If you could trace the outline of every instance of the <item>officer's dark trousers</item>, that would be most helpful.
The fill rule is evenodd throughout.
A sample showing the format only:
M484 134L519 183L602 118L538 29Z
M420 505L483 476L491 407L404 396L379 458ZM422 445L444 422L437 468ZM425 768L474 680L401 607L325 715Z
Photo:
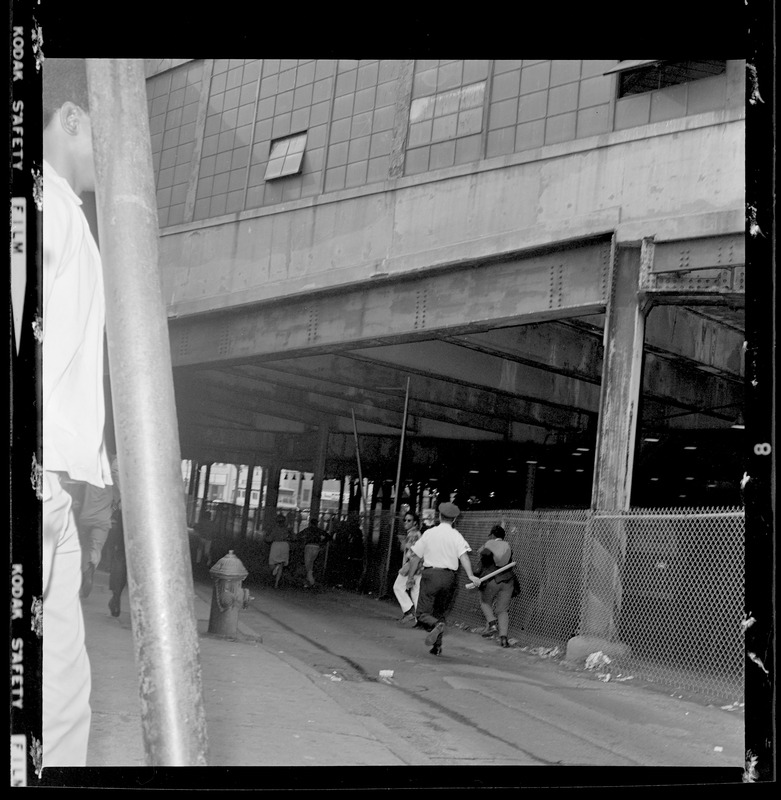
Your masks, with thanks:
M440 621L444 621L454 599L456 588L456 571L437 568L424 568L422 572L416 615L419 623L430 630Z

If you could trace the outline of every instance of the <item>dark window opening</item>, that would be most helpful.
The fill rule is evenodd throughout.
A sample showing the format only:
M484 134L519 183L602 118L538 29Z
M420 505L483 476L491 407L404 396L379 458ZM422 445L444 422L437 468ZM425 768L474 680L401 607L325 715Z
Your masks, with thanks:
M724 73L726 69L726 60L711 60L707 61L687 61L658 63L651 66L626 71L619 74L618 98L643 93L693 81Z

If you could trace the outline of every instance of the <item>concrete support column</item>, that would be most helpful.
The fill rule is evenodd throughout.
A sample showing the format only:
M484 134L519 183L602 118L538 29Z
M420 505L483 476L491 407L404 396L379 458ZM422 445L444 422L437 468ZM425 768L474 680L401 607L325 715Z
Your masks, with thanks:
M193 459L191 465L188 489L188 504L187 513L188 525L190 525L196 520L196 512L198 493L198 488L200 473L200 463Z
M350 478L348 502L348 513L360 513L361 509L361 488L357 478L351 476Z
M278 463L274 463L267 469L268 481L266 495L266 503L263 516L263 524L265 529L270 529L274 523L279 492L279 485L281 473L281 468Z
M345 481L345 476L340 477L340 489L337 516L341 518L343 510L344 501Z
M255 464L249 464L245 486L245 493L240 532L240 538L242 539L246 538L251 496L253 479L255 467Z
M527 464L524 509L529 511L534 509L534 499L536 478L537 464Z
M256 511L253 529L256 534L260 528L263 516L264 502L264 489L267 485L268 481L268 469L261 468L261 476L259 484L259 493L258 506Z
M211 463L206 465L204 481L203 482L203 491L200 509L197 516L199 520L202 518L206 504L208 501L208 495L210 484Z
M623 511L629 509L637 424L640 408L646 306L640 288L641 258L647 251L638 247L620 247L614 255L611 280L612 284L606 316L604 357L592 496L592 510L598 512ZM615 640L622 601L621 577L626 549L626 535L622 520L596 517L589 522L585 540L583 602L581 613L581 635L611 642Z
M324 420L319 429L318 448L315 459L310 510L310 520L318 521L319 517L320 505L322 493L322 486L324 478L329 432L329 424L328 420Z

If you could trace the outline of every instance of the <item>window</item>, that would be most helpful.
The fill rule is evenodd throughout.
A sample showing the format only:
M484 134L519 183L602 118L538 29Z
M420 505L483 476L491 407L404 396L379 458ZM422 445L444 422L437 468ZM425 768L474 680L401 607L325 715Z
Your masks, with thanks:
M300 173L306 143L307 135L306 131L273 141L265 174L265 179L270 180Z
M638 62L619 62L618 66L611 71L619 72L618 97L644 93L717 75L726 72L726 60L711 60L707 61L660 61L638 67Z
M463 137L480 133L482 129L483 105L486 82L481 82L419 98L413 100L410 107L410 145L414 146Z

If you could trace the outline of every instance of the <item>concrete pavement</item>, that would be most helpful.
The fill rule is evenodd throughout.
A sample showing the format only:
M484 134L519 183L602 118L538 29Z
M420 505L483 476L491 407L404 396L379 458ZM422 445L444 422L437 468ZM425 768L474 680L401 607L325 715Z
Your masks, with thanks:
M347 713L317 685L327 679L298 660L292 668L282 652L273 652L262 643L262 637L240 619L236 640L208 635L210 599L205 586L196 584L194 608L198 626L210 766L376 766L405 764L359 718ZM93 591L83 602L88 649L92 667L92 727L88 753L88 767L120 766L145 767L140 706L127 594L123 594L121 615L113 619L108 608L108 574L97 570Z
M198 788L215 787L225 773L235 777L237 767L272 767L263 771L264 788L273 788L267 781L277 779L279 787L344 786L410 786L485 785L483 776L472 768L426 768L426 759L399 736L368 715L347 712L328 691L328 677L298 659L263 642L262 616L240 613L237 639L225 639L207 634L212 590L206 582L196 582L193 600L198 629L209 750L207 760L210 767L231 768L230 773L218 770L155 769L155 781L181 789L185 775L189 774L187 785ZM91 595L83 603L88 648L92 666L92 725L87 768L82 777L48 775L52 785L129 787L145 763L138 685L127 594L123 594L123 611L117 619L109 614L108 574L98 570ZM547 766L542 775L538 769L521 773L512 768L491 769L494 786L543 785L552 779L558 785L592 785L595 774L566 767L562 776L554 776ZM601 771L595 777L605 785L645 782L635 768L626 778ZM685 778L711 782L713 771L688 770ZM453 636L470 640L473 634L452 630ZM655 769L652 780L663 782L663 776ZM735 778L733 770L724 773L731 783ZM325 768L301 771L300 766Z

